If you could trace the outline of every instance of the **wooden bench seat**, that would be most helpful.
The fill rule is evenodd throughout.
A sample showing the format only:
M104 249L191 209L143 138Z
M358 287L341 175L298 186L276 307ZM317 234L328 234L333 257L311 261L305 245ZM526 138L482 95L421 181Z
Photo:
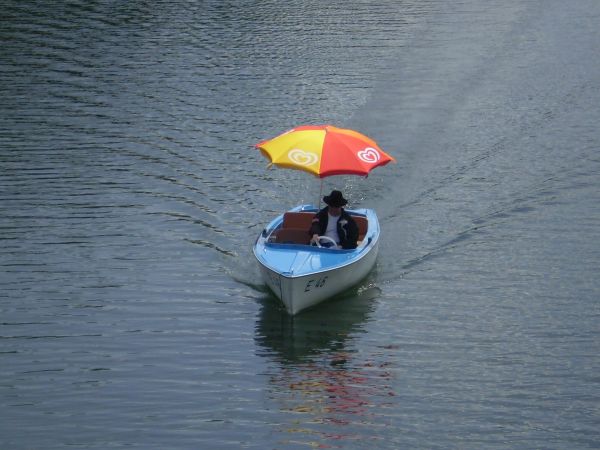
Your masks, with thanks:
M304 229L292 228L281 228L274 232L275 238L275 243L301 244L308 245L310 241L310 237L308 233L308 228Z
M275 232L275 242L280 243L286 243L307 244L311 241L308 232L315 214L311 212L286 212L284 215L282 228ZM356 221L359 231L358 241L364 240L368 227L368 221L366 217L353 215L353 219Z
M283 228L304 229L308 232L313 220L315 213L309 212L285 212L283 220Z
M360 241L364 240L364 238L367 232L368 228L368 221L366 217L362 216L358 216L352 215L353 218L357 224L359 231L358 241Z

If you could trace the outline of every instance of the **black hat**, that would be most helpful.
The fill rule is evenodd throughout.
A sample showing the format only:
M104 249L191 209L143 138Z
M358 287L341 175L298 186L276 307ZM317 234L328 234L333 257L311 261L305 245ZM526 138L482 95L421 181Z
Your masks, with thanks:
M334 207L341 207L347 204L347 200L343 198L342 192L337 190L333 190L330 195L327 196L327 195L323 197L323 201L328 205Z

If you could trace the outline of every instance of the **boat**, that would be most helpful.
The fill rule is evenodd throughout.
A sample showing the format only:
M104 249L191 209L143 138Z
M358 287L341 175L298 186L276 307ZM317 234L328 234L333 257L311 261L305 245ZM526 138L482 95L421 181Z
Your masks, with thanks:
M271 291L280 299L288 313L293 316L326 300L352 287L364 279L374 266L378 252L380 229L376 212L371 209L345 209L357 223L359 230L359 241L356 249L338 249L310 245L310 237L308 231L313 218L318 209L311 205L300 205L285 212L274 219L264 228L255 241L253 251L259 265L263 279Z

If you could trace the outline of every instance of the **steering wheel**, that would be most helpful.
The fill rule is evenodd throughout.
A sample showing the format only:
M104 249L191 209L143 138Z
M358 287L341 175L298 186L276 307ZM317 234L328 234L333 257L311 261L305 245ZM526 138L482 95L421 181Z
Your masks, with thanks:
M322 235L323 236L319 236L318 239L316 243L317 247L322 248L321 241L327 241L333 244L334 247L337 247L337 242L336 244L335 240L328 236Z

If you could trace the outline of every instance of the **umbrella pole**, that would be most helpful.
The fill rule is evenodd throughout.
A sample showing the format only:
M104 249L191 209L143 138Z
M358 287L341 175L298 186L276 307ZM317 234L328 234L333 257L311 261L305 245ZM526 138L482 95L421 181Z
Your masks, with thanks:
M321 178L320 181L320 192L319 197L317 203L318 208L319 210L321 209L320 206L322 196L323 186L323 178Z

